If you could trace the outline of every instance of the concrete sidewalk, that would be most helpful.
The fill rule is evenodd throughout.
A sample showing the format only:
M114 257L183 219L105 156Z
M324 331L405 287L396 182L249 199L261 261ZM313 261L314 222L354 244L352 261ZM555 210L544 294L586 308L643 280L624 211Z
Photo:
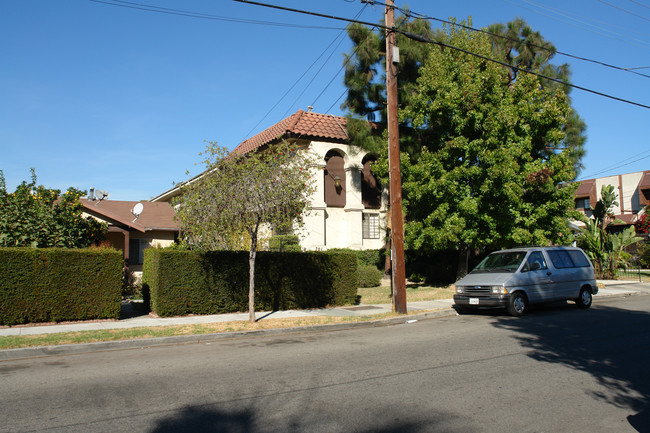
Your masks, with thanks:
M0 337L7 336L33 335L94 330L121 329L144 327L154 327L238 321L248 321L248 313L233 313L229 314L185 316L166 318L161 318L150 315L145 315L116 320L85 321L70 323L38 325L24 325L0 328ZM268 312L256 312L256 317L258 321L269 319L307 317L312 316L369 316L378 315L392 311L392 304L378 304L372 305L360 304L362 305L317 309L295 310ZM600 287L604 286L595 297L597 299L609 296L620 296L628 294L644 292L650 293L650 284L627 281L598 281ZM444 300L409 302L407 306L409 313L428 312L436 312L436 316L456 313L452 307L453 299Z

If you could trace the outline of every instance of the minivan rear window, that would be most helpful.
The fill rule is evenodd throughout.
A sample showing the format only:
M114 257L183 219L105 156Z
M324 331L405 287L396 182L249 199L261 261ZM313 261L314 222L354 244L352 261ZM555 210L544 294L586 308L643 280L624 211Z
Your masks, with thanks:
M547 252L552 262L554 267L558 269L565 268L570 268L575 266L572 260L567 251L559 250L548 250Z
M576 267L589 267L590 263L585 255L581 251L575 250L569 250L567 252L571 258Z

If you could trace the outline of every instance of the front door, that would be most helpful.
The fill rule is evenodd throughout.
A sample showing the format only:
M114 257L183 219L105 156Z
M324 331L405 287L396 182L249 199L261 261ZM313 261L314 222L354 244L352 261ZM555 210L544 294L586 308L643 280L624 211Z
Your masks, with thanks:
M539 251L532 251L529 255L525 265L522 269L522 278L524 278L528 293L528 297L531 302L544 302L552 299L554 288L550 270L547 264L547 260L541 250Z

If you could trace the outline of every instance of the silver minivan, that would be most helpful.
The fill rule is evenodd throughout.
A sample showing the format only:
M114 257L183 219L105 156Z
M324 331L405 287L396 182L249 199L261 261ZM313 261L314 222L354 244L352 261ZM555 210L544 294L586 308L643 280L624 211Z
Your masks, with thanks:
M572 300L581 308L590 308L593 296L598 292L593 266L583 251L575 247L522 247L493 252L489 255L465 277L456 282L456 292L453 300L458 309L492 307L506 307L511 315L518 316L523 315L529 304L566 300Z

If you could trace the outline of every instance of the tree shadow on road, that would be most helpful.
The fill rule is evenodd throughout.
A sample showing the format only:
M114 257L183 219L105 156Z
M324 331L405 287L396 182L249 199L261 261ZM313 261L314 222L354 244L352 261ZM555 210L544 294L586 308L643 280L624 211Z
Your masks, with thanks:
M592 397L621 408L628 408L637 413L628 417L629 424L641 433L650 431L650 314L640 311L634 311L602 306L589 310L576 310L574 305L565 305L539 309L534 313L519 319L502 317L496 321L496 326L516 332L521 345L532 350L527 356L539 361L566 365L574 369L588 373L594 377L606 390L592 392Z
M444 427L439 431L457 431L446 424L447 416L431 414L431 418L424 421L414 422L403 420L383 422L381 416L376 417L373 425L369 425L361 429L355 428L349 429L339 423L343 420L338 420L339 425L332 430L332 426L327 424L329 420L320 421L326 425L319 425L318 421L310 420L310 414L306 413L301 416L283 414L270 417L261 410L254 407L232 410L222 410L213 405L201 405L197 406L185 406L167 417L157 420L150 432L155 433L189 432L198 433L216 432L225 433L253 433L275 431L286 433L294 433L309 431L353 431L361 433L415 433L436 430L436 425ZM392 411L377 411L383 415Z

